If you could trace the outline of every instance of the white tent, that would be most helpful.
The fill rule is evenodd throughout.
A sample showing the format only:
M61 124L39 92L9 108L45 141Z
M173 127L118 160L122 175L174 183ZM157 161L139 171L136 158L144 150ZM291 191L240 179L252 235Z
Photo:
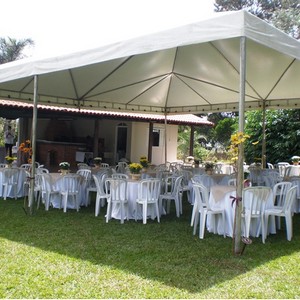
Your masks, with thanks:
M254 109L262 106L262 101L265 100L266 107L299 107L300 85L300 43L258 18L244 11L237 12L217 13L213 18L162 32L90 50L63 56L41 60L22 60L6 64L0 66L0 98L32 101L34 92L33 83L34 74L38 76L38 85L39 103L77 107L92 109L164 113L191 113L238 110L238 104L240 89L240 37L246 37L245 109Z
M0 98L34 102L33 119L33 148L35 144L34 136L36 120L37 102L41 103L91 109L128 111L171 114L195 113L239 110L239 131L244 132L244 111L249 109L264 108L300 108L300 43L282 32L256 17L244 11L217 13L213 18L189 25L91 50L37 61L18 61L0 66ZM243 184L243 174L239 171L237 197L241 197ZM241 145L239 153L238 170L243 170L243 149ZM236 250L239 250L240 226L236 226ZM30 177L34 178L34 168ZM240 225L240 218L236 223Z

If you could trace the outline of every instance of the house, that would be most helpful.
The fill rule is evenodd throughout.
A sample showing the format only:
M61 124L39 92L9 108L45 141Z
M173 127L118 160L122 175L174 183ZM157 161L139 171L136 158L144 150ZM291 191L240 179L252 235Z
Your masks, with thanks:
M191 126L210 126L214 124L205 119L190 114L182 115L168 115L165 122L165 116L161 115L121 112L101 111L43 105L38 105L38 121L36 135L37 144L36 151L36 160L47 167L55 169L61 161L68 161L74 169L77 163L88 161L97 156L103 157L103 161L112 165L124 158L130 161L139 161L140 156L146 155L152 164L160 164L169 161L177 161L177 147L178 125L183 124ZM1 117L13 119L18 119L18 143L31 138L32 104L8 100L0 100ZM165 145L168 149L165 154Z

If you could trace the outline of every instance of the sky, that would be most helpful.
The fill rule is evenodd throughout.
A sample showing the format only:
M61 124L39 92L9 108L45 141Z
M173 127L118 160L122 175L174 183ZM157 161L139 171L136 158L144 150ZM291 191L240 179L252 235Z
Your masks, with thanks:
M17 39L31 38L35 44L31 49L27 49L26 55L38 58L56 56L92 48L156 32L205 19L214 14L213 0L89 0L0 0L1 16L0 37L4 38L9 37Z

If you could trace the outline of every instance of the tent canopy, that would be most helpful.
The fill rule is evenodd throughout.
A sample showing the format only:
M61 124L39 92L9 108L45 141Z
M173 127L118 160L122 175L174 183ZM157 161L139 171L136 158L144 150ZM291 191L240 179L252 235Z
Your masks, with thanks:
M50 105L91 109L173 114L230 111L238 110L240 87L240 37L246 37L246 71L245 110L260 108L264 99L267 108L299 108L300 88L300 43L262 20L244 11L217 13L213 18L173 29L142 37L64 56L39 60L20 60L0 66L0 98L32 102L34 89L34 76L38 74L38 102Z

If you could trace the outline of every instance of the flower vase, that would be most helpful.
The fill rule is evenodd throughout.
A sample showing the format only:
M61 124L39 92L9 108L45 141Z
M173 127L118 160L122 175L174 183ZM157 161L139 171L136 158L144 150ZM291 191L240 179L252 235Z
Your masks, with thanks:
M139 173L132 173L131 176L132 180L133 180L137 181L140 180L141 176L141 174Z
M61 174L62 176L63 174L63 176L68 174L69 172L69 170L67 169L62 169L60 170Z

